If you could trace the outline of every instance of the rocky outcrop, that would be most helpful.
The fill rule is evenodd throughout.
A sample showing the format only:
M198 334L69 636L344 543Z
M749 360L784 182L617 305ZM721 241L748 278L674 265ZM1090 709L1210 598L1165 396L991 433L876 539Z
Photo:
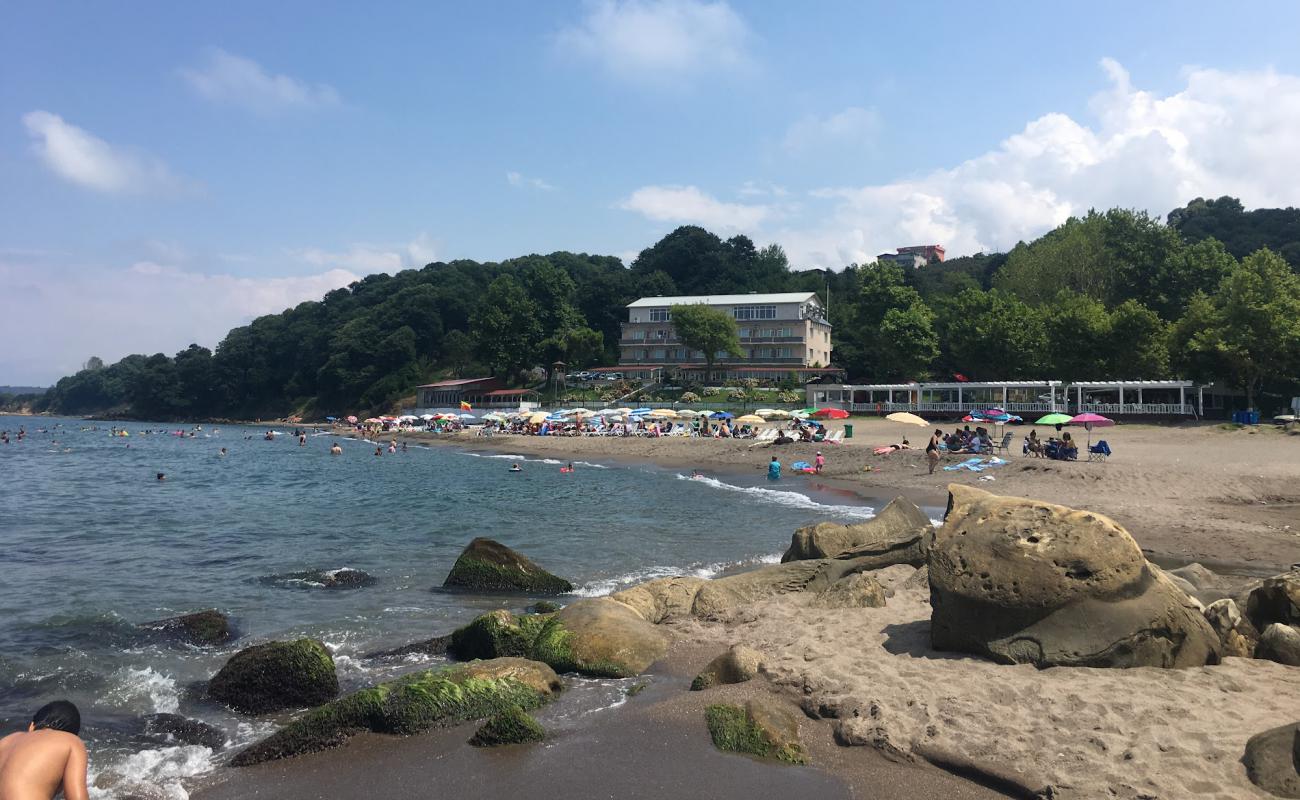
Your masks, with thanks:
M197 745L217 750L225 746L227 738L224 732L209 724L171 713L154 713L141 718L140 740L163 745Z
M449 651L451 640L450 634L412 643L388 650L373 651L363 656L368 659L400 659L412 656L424 656L445 655Z
M521 554L495 541L484 538L475 538L460 554L443 584L444 588L454 588L475 591L514 591L535 594L561 594L573 591L572 583L548 572Z
M631 607L647 621L653 624L658 624L668 619L691 616L697 592L708 580L694 577L668 577L650 581L611 595L613 599Z
M745 754L797 764L805 764L807 759L799 737L798 722L795 715L774 701L766 698L757 698L746 703L744 707L733 705L712 705L706 708L707 725L714 745L720 750Z
M212 646L228 642L234 638L229 620L224 613L214 609L143 623L137 627L172 641L197 646Z
M693 681L690 688L693 692L719 685L726 685L747 682L757 676L762 662L762 655L757 651L743 645L734 645L712 660Z
M481 747L491 747L545 740L545 732L541 725L518 706L513 706L487 720L484 725L480 727L469 741L471 745Z
M522 659L504 658L415 673L355 693L307 712L284 728L237 754L231 765L244 766L336 747L360 731L406 735L418 733L436 726L492 717L515 707L526 711L546 703L562 687L556 673L544 664Z
M377 579L364 571L345 567L331 570L312 570L270 575L260 579L261 583L283 588L304 589L323 589L336 590L360 588L373 585Z
M866 569L875 569L903 563L918 567L926 563L926 555L934 534L930 519L914 504L902 496L889 503L877 516L866 522L848 525L827 522L799 529L793 536L791 545L782 558L782 563L800 560L827 558L859 559Z
M880 608L886 605L886 591L873 575L866 573L858 573L840 579L816 595L812 601L812 605L819 608Z
M1255 651L1255 657L1272 661L1290 666L1300 666L1300 630L1293 626L1280 623L1274 623L1269 625L1260 636Z
M758 601L773 596L799 592L815 593L824 590L842 578L870 567L857 560L820 559L798 561L763 567L746 573L705 581L696 593L691 612L698 618L724 621Z
M1292 723L1256 735L1248 741L1242 761L1246 768L1247 774L1252 783L1274 796L1285 798L1300 798L1300 774L1297 770L1300 765L1300 725Z
M1258 633L1249 620L1245 619L1232 599L1225 598L1213 602L1205 609L1204 614L1207 620L1218 636L1221 644L1223 657L1253 658L1258 640Z
M510 657L531 658L535 642L543 628L550 622L550 616L530 615L518 617L503 608L480 616L467 625L451 633L449 650L458 658L465 660Z
M338 695L339 687L333 660L327 649L320 642L309 639L300 639L292 642L272 642L247 648L234 655L210 681L208 687L208 697L238 711L251 714L261 714L283 709L313 706L326 702Z
M1195 602L1145 559L1131 535L1104 515L1026 499L996 496L976 488L952 484L947 519L931 551L928 563L932 607L931 636L935 649L975 653L1005 663L1031 663L1041 667L1062 665L1104 667L1185 667L1217 662L1220 654L1219 640Z
M1266 579L1249 593L1244 610L1245 615L1257 630L1264 631L1270 624L1279 623L1290 625L1300 625L1300 570L1294 570Z

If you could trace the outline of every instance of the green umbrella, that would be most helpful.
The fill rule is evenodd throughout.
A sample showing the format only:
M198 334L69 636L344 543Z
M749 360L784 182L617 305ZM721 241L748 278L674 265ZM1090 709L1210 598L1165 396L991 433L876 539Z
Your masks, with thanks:
M818 411L818 408L811 406L800 410L800 413L802 413L810 415Z
M1037 420L1034 424L1041 425L1061 425L1069 423L1072 419L1071 415L1059 413L1051 413Z

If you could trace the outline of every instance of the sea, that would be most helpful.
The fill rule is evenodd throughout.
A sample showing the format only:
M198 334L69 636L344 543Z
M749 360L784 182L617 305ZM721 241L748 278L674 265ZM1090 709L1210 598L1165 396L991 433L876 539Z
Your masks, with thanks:
M203 699L203 684L239 649L271 639L313 637L331 649L344 692L442 662L440 657L413 656L395 663L366 654L441 635L493 608L524 609L533 598L449 593L439 588L461 549L476 536L495 538L575 584L573 598L604 595L651 578L675 575L710 577L778 561L795 528L823 520L860 521L874 516L877 503L797 477L771 484L757 471L692 478L688 471L637 463L576 461L573 473L561 473L561 461L433 444L375 456L376 442L312 430L301 447L292 427L93 422L73 419L0 416L11 439L0 454L0 730L19 730L42 703L66 697L80 706L89 753L92 798L142 796L183 800L237 750L282 726L288 716L244 717ZM227 645L204 649L165 641L138 629L140 623L210 608L229 614L239 638ZM221 748L168 742L142 731L143 716L172 712L216 726L227 738ZM573 716L619 705L626 689L617 681L574 681L562 701ZM361 588L330 589L320 581L291 574L361 569L376 579ZM336 441L344 454L328 454Z

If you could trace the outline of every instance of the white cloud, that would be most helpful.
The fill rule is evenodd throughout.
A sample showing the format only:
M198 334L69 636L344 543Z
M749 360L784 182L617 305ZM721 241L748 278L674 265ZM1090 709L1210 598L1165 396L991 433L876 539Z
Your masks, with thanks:
M583 20L560 31L555 40L556 50L595 62L602 70L622 79L654 84L661 84L704 73L724 73L748 70L752 63L746 47L752 34L743 19L724 1L706 2L699 0L596 0L588 4L588 12Z
M542 179L534 177L525 176L516 171L510 171L506 173L507 182L512 186L520 188L531 188L545 191L549 191L555 189L555 187Z
M808 115L792 124L787 130L782 143L787 151L797 154L824 155L828 149L860 149L872 145L881 131L881 117L875 110L858 107L849 107L841 111L825 116Z
M327 266L359 271L363 273L378 272L391 272L410 267L421 267L436 260L436 251L433 239L424 231L406 245L381 245L357 243L342 251L331 251L319 248L307 248L288 251L290 255L315 266Z
M767 205L731 203L720 201L694 186L652 186L640 187L619 204L619 208L637 212L652 220L664 222L696 224L709 228L725 230L751 230L773 214L773 209Z
M33 143L33 150L49 169L66 181L97 191L109 193L139 193L179 189L182 183L159 159L118 148L48 111L36 110L23 115L22 120Z
M736 192L739 196L746 197L759 197L768 196L780 198L786 197L789 193L785 187L771 183L754 181L746 181Z
M782 243L797 266L832 266L874 260L875 255L902 245L942 243L952 255L1007 249L1091 208L1136 207L1160 216L1198 196L1234 195L1251 207L1294 206L1300 173L1300 77L1270 71L1230 72L1208 69L1188 69L1183 89L1164 97L1134 87L1128 73L1114 60L1101 62L1111 86L1091 99L1089 120L1079 121L1060 113L1050 113L1031 121L992 150L949 168L883 184L830 187L811 193L822 202L818 222L763 230L760 234Z
M287 75L270 73L255 61L217 48L207 50L202 67L181 69L180 74L199 95L215 102L240 106L259 112L272 112L284 110L308 110L338 106L341 102L338 92L327 84L311 84Z

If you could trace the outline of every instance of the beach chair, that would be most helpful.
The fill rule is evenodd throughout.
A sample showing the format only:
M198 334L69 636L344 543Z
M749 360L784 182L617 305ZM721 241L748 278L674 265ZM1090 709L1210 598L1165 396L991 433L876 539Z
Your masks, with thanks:
M993 446L994 452L1001 452L1008 455L1010 444L1013 438L1013 433L1008 432L1004 434L1000 442L995 442Z
M845 432L837 430L831 433L826 437L825 441L834 444L840 444Z
M1089 447L1088 461L1104 462L1111 453L1108 443L1104 440L1100 440L1096 444Z

